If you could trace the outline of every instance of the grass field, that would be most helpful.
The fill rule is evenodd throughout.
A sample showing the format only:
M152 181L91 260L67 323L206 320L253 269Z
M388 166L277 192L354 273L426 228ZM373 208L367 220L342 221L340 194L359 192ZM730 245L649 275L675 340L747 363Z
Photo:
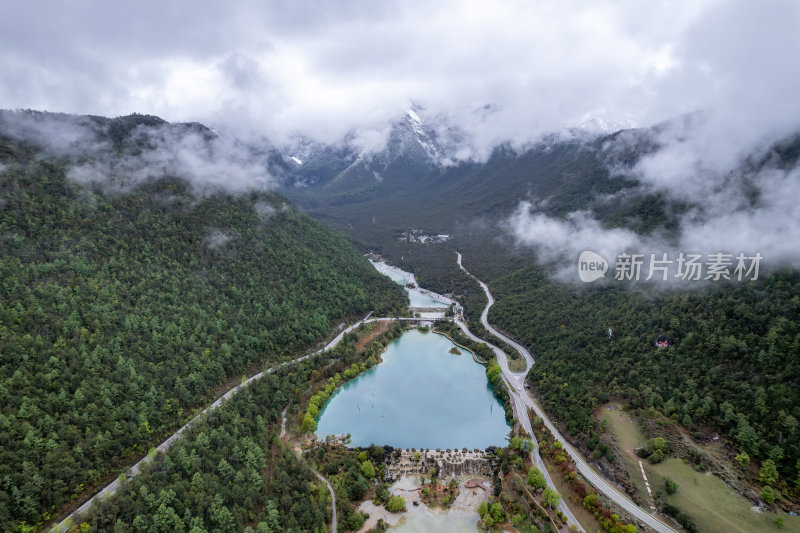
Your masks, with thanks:
M633 452L634 449L644 445L645 440L640 430L627 414L618 408L612 409L604 408L602 417L608 421L609 425L608 430L614 433L617 443L626 453L616 459L626 466L626 468L636 489L641 501L646 502L648 497L644 481L641 475L638 465L638 461Z
M660 464L652 465L644 461L645 468L652 490L660 492L662 500L676 506L693 518L701 531L705 533L742 533L779 531L774 521L778 514L753 512L751 503L731 489L719 478L710 474L698 472L690 465L677 458L671 458ZM645 441L637 425L623 411L604 409L601 417L608 420L609 431L613 431L619 444L624 450L632 452L633 448L643 445ZM637 459L629 455L625 458L627 464L635 469L629 471L634 482L641 494L646 497L643 480L639 471ZM785 523L782 531L800 533L800 518L780 513ZM669 477L680 486L674 495L667 495L664 489L663 477Z
M523 359L510 359L509 357L508 362L509 369L513 372L517 373L521 372L525 370L527 365L526 361Z

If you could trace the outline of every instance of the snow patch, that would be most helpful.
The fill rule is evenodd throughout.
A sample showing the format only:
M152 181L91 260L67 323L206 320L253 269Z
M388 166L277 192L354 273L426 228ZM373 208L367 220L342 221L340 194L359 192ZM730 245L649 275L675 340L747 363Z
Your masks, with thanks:
M412 121L418 124L422 124L422 121L418 114L413 111L412 109L408 109L407 111L407 115L411 118Z

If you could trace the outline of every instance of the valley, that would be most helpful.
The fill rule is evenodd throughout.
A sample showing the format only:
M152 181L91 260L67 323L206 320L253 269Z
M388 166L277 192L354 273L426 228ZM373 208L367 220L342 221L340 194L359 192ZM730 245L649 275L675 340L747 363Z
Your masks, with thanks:
M520 153L496 152L482 165L458 165L430 170L427 178L400 176L353 197L335 197L324 188L288 192L308 213L348 233L365 251L376 252L416 276L424 286L453 295L462 304L465 323L481 337L496 339L506 353L528 353L537 363L512 388L526 383L537 399L537 408L563 438L583 473L600 483L616 465L593 464L602 429L591 413L613 401L641 416L656 411L704 440L718 433L727 447L728 463L737 452L780 464L781 506L768 504L757 493L765 489L756 467L742 472L737 488L758 487L752 497L771 510L761 515L763 524L789 524L797 507L797 431L778 429L786 420L793 429L797 412L796 361L791 354L797 338L797 271L776 268L754 283L667 290L649 285L630 290L618 281L578 287L571 282L554 278L560 263L533 248L520 245L510 225L519 198L529 198L543 216L566 217L585 208L609 227L623 226L647 236L681 235L680 215L693 206L651 193L609 171L609 157L631 167L648 154L652 131L625 131L597 139L552 141ZM754 155L752 167L739 171L743 175L758 175L762 166L791 169L798 163L796 134L767 149L775 156ZM424 228L425 234L447 234L449 239L435 243L408 239L408 227ZM661 334L679 340L663 352L653 350L652 339ZM690 515L704 514L704 510L683 500L671 505ZM722 531L731 526L704 520L702 531ZM465 259L461 269L453 267L453 256L460 251ZM649 509L644 495L631 493L620 499L634 498ZM764 343L768 332L782 339L776 343ZM693 460L682 447L679 459ZM625 195L626 202L602 200ZM775 482L764 492L771 500ZM490 307L489 288L498 302ZM483 287L466 270L487 282ZM605 493L626 491L618 485ZM625 145L616 154L613 144ZM470 181L470 174L484 181Z
M698 1L374 2L83 2L5 2L0 20L0 533L800 533L800 133L799 2Z
M6 297L22 304L6 308L5 353L26 364L24 373L5 373L5 390L15 391L14 418L5 418L6 436L26 434L23 446L5 448L17 458L44 446L59 452L38 459L83 463L70 482L35 477L28 461L0 494L17 527L104 527L113 522L155 525L153 511L164 506L162 519L175 524L267 524L273 515L304 525L330 523L328 496L319 491L302 513L276 489L274 463L304 490L317 491L315 461L284 452L266 423L248 429L257 454L272 454L263 471L243 461L237 436L217 437L219 455L205 448L203 433L212 419L236 434L236 411L215 412L227 404L249 410L239 399L287 386L260 415L263 421L281 406L303 422L289 424L300 446L316 446L300 437L311 419L320 446L337 446L327 435L350 434L349 446L441 450L497 448L501 466L488 501L508 506L503 494L525 497L529 507L514 520L588 531L598 527L576 497L561 498L549 508L523 482L526 467L540 470L548 489L572 490L545 463L535 439L526 451L505 444L511 421L517 439L530 439L539 419L573 461L578 481L592 486L618 522L647 531L734 531L771 525L795 529L793 463L798 450L794 399L797 271L773 269L756 281L685 292L648 287L635 292L615 282L578 288L552 277L558 265L515 241L507 225L520 190L548 196L547 217L588 208L607 224L624 224L639 231L674 231L674 218L685 206L664 203L645 191L626 191L632 200L623 206L597 202L598 195L617 194L634 184L610 178L601 155L618 135L602 139L566 140L531 148L527 155L500 151L478 167L407 166L415 151L382 163L393 178L351 196L359 168L376 160L359 160L329 186L282 190L318 222L274 193L235 195L199 193L179 178L146 181L121 194L67 180L68 163L56 157L32 160L43 148L4 137L6 231L4 272L33 286L5 285ZM655 480L666 476L693 489L670 495L647 493L635 468L607 449L603 423L592 415L612 403L639 417L664 416L700 440L721 433L728 459L745 455L754 465L724 479L762 505L747 505L717 477L697 478L682 461L704 464L684 446L661 463L639 468ZM43 386L48 401L75 404L73 423L85 429L67 448L54 437L68 421L38 416L48 409L33 401L32 375L52 362L56 365ZM88 382L73 363L63 368L54 354L63 348L85 368L117 368L112 380ZM572 179L531 189L531 164L550 175L552 164L567 165ZM304 404L322 377L344 376L311 417ZM196 473L208 474L203 500L172 502L169 491L200 487ZM215 470L186 459L181 481L171 458L190 453L215 456ZM233 476L260 489L257 500L217 484ZM182 130L150 118L126 117L124 127ZM337 493L349 525L360 521L355 500ZM394 324L427 323L434 332L396 330ZM671 346L654 352L651 341L655 334L670 336ZM232 495L231 506L209 503L213 490ZM428 528L439 515L412 516L415 527ZM498 515L468 514L474 522L502 524ZM54 489L38 504L30 492L50 483ZM372 346L391 332L398 336L385 351ZM308 348L327 336L333 339L312 357ZM361 339L362 327L380 323L387 326ZM157 362L140 355L155 345L162 356ZM415 184L402 181L413 167L423 174ZM369 363L346 363L366 350L372 354ZM469 180L494 173L493 186ZM79 288L77 300L64 297L67 285ZM159 501L147 496L152 485L161 486ZM279 385L265 378L278 371L286 382ZM97 438L84 428L109 426ZM134 150L131 140L122 135L121 150ZM618 484L612 474L622 472L631 481ZM58 308L69 320L42 311ZM96 119L95 129L117 124ZM240 458L239 466L231 468L230 453ZM70 391L55 385L64 375ZM487 365L488 383L476 362ZM138 405L127 395L144 393ZM426 227L409 237L408 227ZM182 135L204 130L192 125ZM86 232L99 240L89 246ZM709 505L697 505L707 492ZM720 509L737 509L730 518ZM24 212L28 226L17 225Z
M387 426L382 420L376 419L367 426L374 434L365 439L357 421L365 417L361 412L360 402L364 404L364 412L373 413L376 400L379 406L374 415L367 415L366 419L377 417L383 418L381 411L381 402L388 402L395 408L398 403L403 410L403 393L392 393L392 386L385 385L381 387L376 384L359 387L359 381L375 371L374 369L342 387L319 411L319 424L316 428L318 435L337 434L327 429L331 427L341 428L338 434L355 427L355 435L347 431L347 437L344 441L349 445L365 447L368 442L371 447L377 442L384 444L399 445L408 449L416 446L430 448L439 445L442 449L445 445L437 442L432 429L425 431L427 423L423 414L410 413L414 420L409 427L414 429L410 432L402 421L403 417L397 415L390 417L391 423ZM522 384L526 371L514 374L509 368L506 354L495 346L487 344L494 352L503 371L515 417L528 435L532 435L531 422L528 417L528 409L532 408L538 413L558 436L557 431L546 416L523 390ZM651 516L637 507L604 482L600 477L579 459L583 475L591 480L592 484L628 511L657 531L673 531L670 527ZM488 302L481 316L486 328L493 334L519 351L529 365L534 362L527 351L512 340L495 331L486 321L489 309L493 303L493 299L486 286L478 281L485 290ZM483 431L486 425L480 423L480 417L475 417L475 411L462 401L454 400L459 411L469 413L468 417L463 420L467 428L480 427ZM456 422L462 415L444 416L447 421L439 425L450 437L459 426ZM541 459L534 440L534 448L531 452L532 463L541 469L549 485L554 486ZM580 529L579 523L567 505L562 502L558 508L567 518L566 523ZM391 379L399 379L399 386L408 390L419 390L420 383L404 383L403 378L393 375ZM472 333L463 322L455 319L456 324L475 342L485 342ZM334 405L337 412L332 426L327 424L325 415L329 405ZM408 274L394 270L394 279L399 283L406 283L409 278ZM476 444L465 442L466 434L457 442L451 443L456 448L462 447L466 449ZM350 398L336 403L337 396L343 391L347 395L347 388L352 385ZM449 374L439 376L439 381L444 382L460 378ZM432 339L426 339L427 334L416 334L420 341L429 343ZM430 363L416 363L415 368L428 368ZM391 372L384 362L378 369L387 372ZM421 436L413 437L414 432L422 430ZM462 270L460 253L456 260ZM453 400L437 403L440 407ZM433 437L432 444L426 441ZM571 454L575 453L566 445ZM418 382L420 374L415 374ZM386 270L385 266L381 266L381 270ZM402 339L394 343L402 343ZM467 365L473 365L470 360ZM420 437L424 442L420 443Z

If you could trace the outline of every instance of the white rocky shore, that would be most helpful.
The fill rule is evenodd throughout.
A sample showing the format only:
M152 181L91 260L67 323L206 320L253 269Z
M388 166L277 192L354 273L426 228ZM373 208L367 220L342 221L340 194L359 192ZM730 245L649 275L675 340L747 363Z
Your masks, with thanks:
M432 509L421 502L419 492L420 480L418 476L402 477L390 487L390 494L405 497L407 504L407 511L400 513L390 513L385 507L376 505L370 501L363 502L358 509L370 515L360 531L368 531L376 525L379 519L383 519L391 528L394 533L459 533L477 531L477 524L480 518L477 512L477 508L480 502L487 499L491 484L490 479L477 476L456 477L460 484L459 495L448 510ZM470 488L464 486L467 479L477 479L484 481L481 486Z

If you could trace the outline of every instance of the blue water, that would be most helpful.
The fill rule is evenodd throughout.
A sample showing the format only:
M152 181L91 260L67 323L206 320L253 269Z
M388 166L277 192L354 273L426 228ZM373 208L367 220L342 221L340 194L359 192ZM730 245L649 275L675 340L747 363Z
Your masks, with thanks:
M407 285L407 281L405 277L393 271L386 272L381 272L387 276L391 279L396 283L400 285L405 287Z
M407 288L407 280L405 277L393 270L386 270L388 271L378 270L396 283L404 287L409 296L411 307L438 307L445 308L449 307L449 304L438 301L427 294L423 294L419 289L411 289Z
M462 356L448 353L454 345L442 335L411 330L392 342L382 356L383 362L341 387L332 397L320 413L317 431L318 438L323 439L330 434L351 434L351 446L386 445L405 448L485 448L491 445L503 445L510 428L506 423L502 404L495 398L485 376L485 367L474 362L469 352L462 350Z
M409 295L410 303L410 307L422 307L431 308L435 307L445 309L450 306L446 303L441 302L428 295L415 290L406 289Z

